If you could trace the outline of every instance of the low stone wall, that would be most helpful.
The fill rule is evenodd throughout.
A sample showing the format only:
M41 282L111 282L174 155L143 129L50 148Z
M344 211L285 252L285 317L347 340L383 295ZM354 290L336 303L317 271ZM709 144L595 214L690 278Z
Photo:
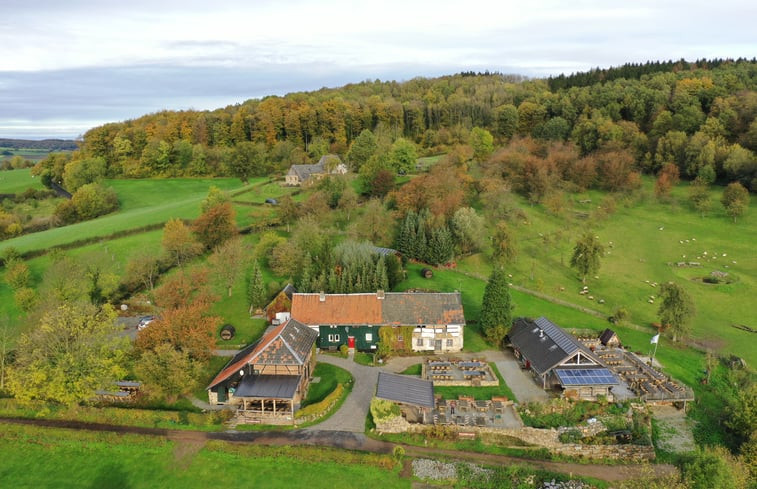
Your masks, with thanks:
M610 459L638 461L650 461L655 459L655 452L653 446L634 445L630 444L620 445L595 445L573 444L563 444L562 446L549 449L554 453L567 456L588 458L593 459Z
M484 381L474 382L470 380L433 380L434 386L455 386L470 387L474 386L478 387L491 386L499 386L499 381Z
M504 429L449 425L446 427L453 431L468 433L475 433L479 436L485 434L514 437L529 444L546 448L553 454L594 459L609 459L641 461L655 459L655 454L653 446L631 445L591 445L563 443L559 441L559 431L555 429L541 429L526 427L518 429ZM376 429L380 433L422 432L430 425L413 424L409 423L401 416L377 423Z

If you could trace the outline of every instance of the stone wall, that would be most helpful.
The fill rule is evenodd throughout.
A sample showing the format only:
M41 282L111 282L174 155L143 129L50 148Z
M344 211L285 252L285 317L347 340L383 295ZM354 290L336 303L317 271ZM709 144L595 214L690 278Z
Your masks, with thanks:
M475 433L479 436L485 434L514 437L532 445L547 448L551 453L580 458L631 460L637 461L648 460L653 460L655 456L654 448L650 446L634 445L629 444L621 445L591 445L563 443L559 441L559 431L555 429L541 429L526 427L518 429L504 429L449 425L448 428L453 431L469 433ZM401 417L395 417L377 424L376 429L380 433L423 432L429 425L411 424Z

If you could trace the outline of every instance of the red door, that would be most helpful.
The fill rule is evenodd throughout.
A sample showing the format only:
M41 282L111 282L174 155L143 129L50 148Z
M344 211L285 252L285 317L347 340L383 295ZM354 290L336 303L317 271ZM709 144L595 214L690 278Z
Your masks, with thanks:
M355 348L355 337L353 336L348 336L348 348L353 349Z

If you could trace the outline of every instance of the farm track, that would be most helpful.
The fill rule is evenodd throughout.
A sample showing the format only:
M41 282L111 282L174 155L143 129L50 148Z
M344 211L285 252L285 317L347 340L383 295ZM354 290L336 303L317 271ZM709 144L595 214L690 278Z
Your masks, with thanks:
M239 432L240 431L210 432L137 427L73 421L13 418L0 418L0 423L9 424L29 425L39 427L130 434L161 437L182 443L202 444L210 440L241 444L254 444L274 446L322 446L340 449L386 454L391 454L396 444L367 438L363 433L340 432L311 430ZM543 470L599 479L612 482L636 478L641 476L645 466L637 464L617 465L584 464L544 461L500 455L474 453L470 452L405 445L401 445L408 456L480 463L492 465L507 465L520 464ZM656 475L661 476L675 474L677 470L674 466L666 464L651 465Z

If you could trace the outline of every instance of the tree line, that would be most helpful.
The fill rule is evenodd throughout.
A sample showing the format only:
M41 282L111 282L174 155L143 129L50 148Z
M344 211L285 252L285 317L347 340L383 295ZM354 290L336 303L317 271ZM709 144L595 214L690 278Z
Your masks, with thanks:
M752 189L757 167L757 102L756 81L757 63L753 60L684 61L630 65L560 78L525 80L506 75L466 73L436 78L417 78L404 82L367 81L336 88L255 99L213 111L164 111L127 121L95 127L84 135L80 150L70 155L70 161L101 159L106 177L236 175L242 178L285 171L291 164L311 162L328 153L355 156L355 171L365 160L351 149L363 131L370 131L380 143L390 147L398 140L406 141L422 155L445 153L480 138L472 129L486 130L500 147L516 136L572 144L584 157L612 149L627 153L636 169L655 174L667 163L675 164L683 177L694 179L703 172L719 180L738 181ZM67 162L51 157L39 164L37 172L63 182Z

